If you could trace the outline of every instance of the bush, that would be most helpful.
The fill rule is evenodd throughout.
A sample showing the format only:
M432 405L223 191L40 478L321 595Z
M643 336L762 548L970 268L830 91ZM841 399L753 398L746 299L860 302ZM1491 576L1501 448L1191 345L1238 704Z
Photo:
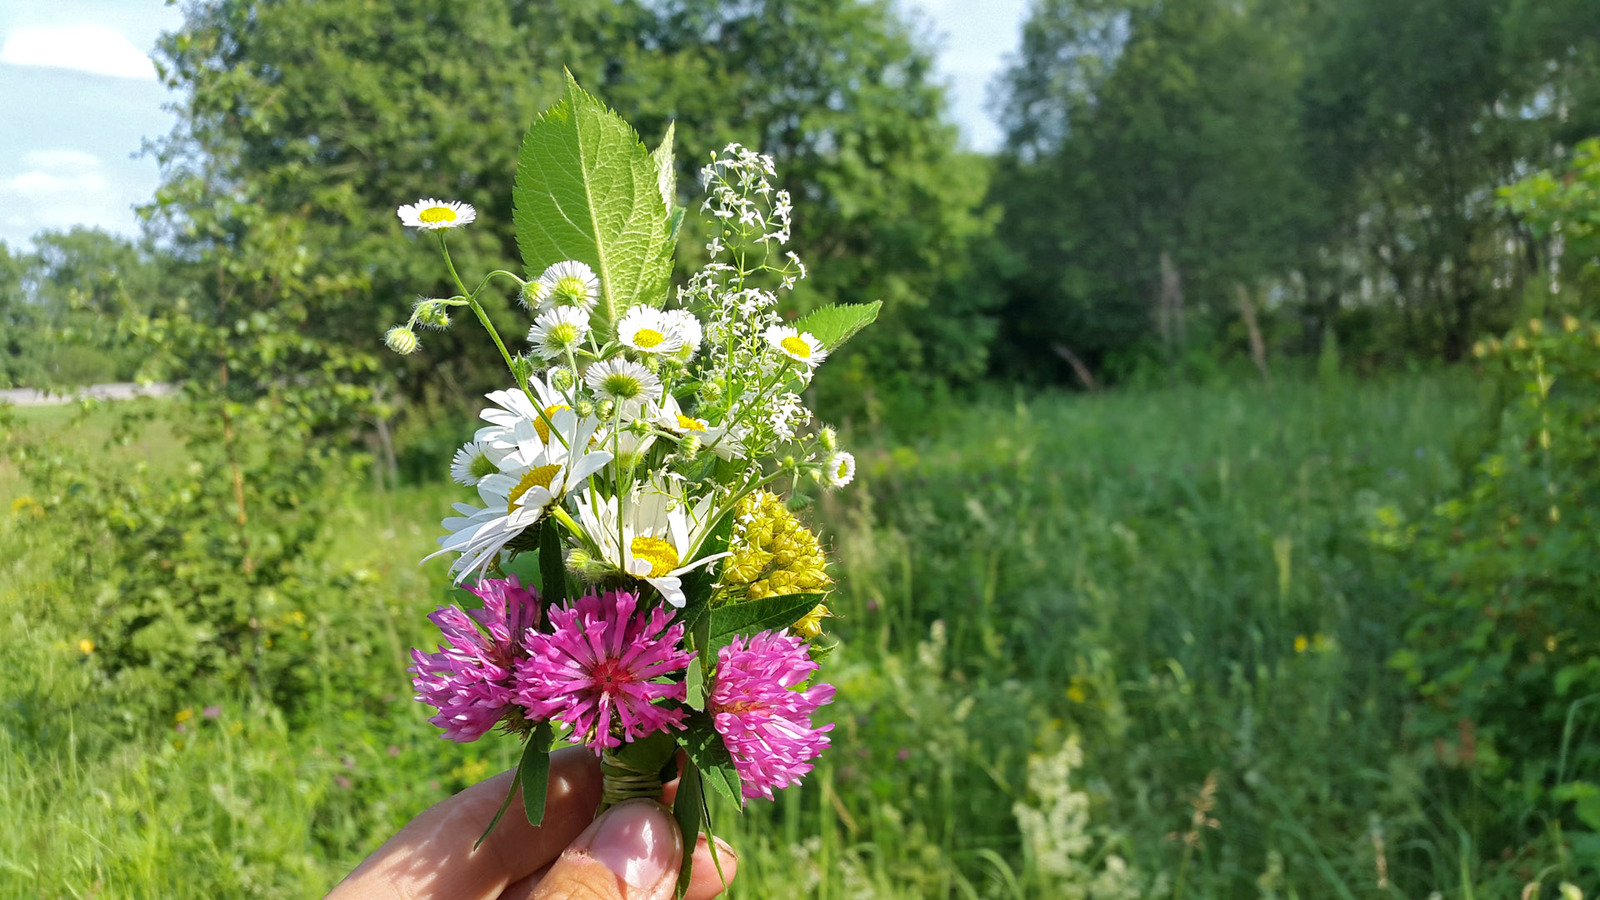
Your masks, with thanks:
M1461 822L1489 852L1503 852L1518 868L1566 842L1578 860L1600 860L1600 742L1593 739L1600 724L1600 453L1600 326L1568 317L1555 326L1535 318L1503 340L1481 343L1476 352L1518 397L1491 418L1498 439L1463 489L1414 526L1392 514L1379 534L1417 575L1418 604L1393 663L1416 689L1408 727L1418 758L1446 787L1462 791Z

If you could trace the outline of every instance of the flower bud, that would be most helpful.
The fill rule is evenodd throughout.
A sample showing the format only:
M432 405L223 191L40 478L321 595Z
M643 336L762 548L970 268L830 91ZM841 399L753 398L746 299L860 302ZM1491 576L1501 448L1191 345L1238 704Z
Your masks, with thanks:
M698 454L701 448L702 443L699 437L693 434L687 434L679 441L679 455L685 458L689 458Z
M571 389L575 382L575 378L571 370L564 367L553 369L550 375L552 385L557 389L561 391L567 391Z
M419 344L416 334L408 326L394 326L386 332L384 339L387 347L394 352L401 355L409 355L418 349Z
M830 427L824 427L819 434L819 441L824 449L831 452L837 449L837 433Z
M447 328L451 323L446 305L438 300L424 298L418 301L415 306L415 320L423 326L437 328Z
M722 395L722 389L719 383L707 381L701 384L697 393L700 400L705 403L714 403L721 399Z
M537 309L543 301L546 290L545 286L537 279L523 284L519 292L519 299L523 306L529 309Z
M537 367L534 361L525 355L519 355L512 358L510 365L511 372L519 385L525 385Z
M610 419L613 415L616 409L615 404L611 399L603 399L597 406L596 411L600 418L605 419Z
M577 405L575 411L580 418L587 418L595 415L597 410L594 403L588 400L580 400Z

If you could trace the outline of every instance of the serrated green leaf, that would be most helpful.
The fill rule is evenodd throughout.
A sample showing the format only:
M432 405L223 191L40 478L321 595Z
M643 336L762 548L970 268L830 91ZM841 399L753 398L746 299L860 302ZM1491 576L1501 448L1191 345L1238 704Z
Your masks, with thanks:
M522 758L519 764L517 781L521 784L525 814L529 823L535 826L540 825L545 814L550 768L550 748L553 735L550 723L544 720L538 724L525 746Z
M698 833L702 825L705 800L704 795L704 785L698 768L691 759L683 764L673 810L686 844L675 896L682 899L690 882L692 872L693 842L690 836Z
M541 599L544 607L563 603L567 596L566 576L559 525L547 517L541 528L540 548L538 554L540 578Z
M735 635L751 635L761 631L776 631L790 626L807 614L824 600L821 593L799 593L728 604L711 610L710 621L710 639L714 648L724 645Z
M808 332L818 339L829 351L835 350L851 337L875 320L881 308L881 300L863 304L846 304L827 306L814 311L798 320L793 327L802 332Z
M704 712L693 712L684 719L683 746L689 758L699 770L704 781L740 807L744 804L740 780L729 753L709 714Z
M594 312L595 326L603 341L622 311L641 302L659 306L665 299L670 276L669 211L663 201L658 167L629 124L579 87L569 72L565 97L530 125L520 148L513 198L516 237L529 277L536 277L548 266L569 258L588 264L599 275L602 296Z

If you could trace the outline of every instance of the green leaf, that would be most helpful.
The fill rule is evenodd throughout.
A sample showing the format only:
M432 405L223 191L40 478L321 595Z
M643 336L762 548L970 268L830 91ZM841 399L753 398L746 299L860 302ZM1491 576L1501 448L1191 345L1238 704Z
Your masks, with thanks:
M691 759L683 765L673 809L686 845L675 896L682 899L690 882L694 842L688 837L699 832L704 816L704 784L698 768Z
M835 350L848 339L875 320L881 307L881 300L865 304L851 304L833 305L817 309L796 322L794 327L803 332L808 332L818 339L830 351Z
M476 841L473 848L475 852L489 836L497 825L508 808L518 789L521 772L521 762L513 774L507 794L499 808L484 832Z
M651 158L657 170L657 183L663 203L669 214L674 209L676 198L676 173L673 147L675 132L675 122L669 124L665 135L660 145L651 154Z
M720 734L716 731L711 716L704 712L689 713L684 721L683 746L689 758L699 770L704 781L741 808L744 804L739 777Z
M526 743L521 761L518 768L518 780L521 784L525 814L529 823L535 826L540 825L545 814L550 768L550 748L553 735L550 723L544 720L537 725L533 734Z
M803 617L824 600L821 593L801 593L777 596L725 605L712 609L710 617L710 640L715 647L725 644L735 635L750 635L767 630L774 631L788 627Z
M567 597L566 575L559 527L557 523L547 517L543 524L538 557L540 577L541 599L544 607L563 603Z
M565 97L531 124L521 145L513 194L515 234L529 277L536 277L549 265L572 258L593 267L601 282L601 299L594 313L597 329L603 340L622 311L641 302L659 306L665 299L670 276L669 211L663 202L659 168L632 128L620 117L578 86L569 72Z
M704 565L683 576L682 585L686 598L685 611L698 604L708 603L718 578L713 571L715 565ZM709 529L701 543L694 551L691 559L696 560L726 551L730 539L734 516L733 510L729 510Z

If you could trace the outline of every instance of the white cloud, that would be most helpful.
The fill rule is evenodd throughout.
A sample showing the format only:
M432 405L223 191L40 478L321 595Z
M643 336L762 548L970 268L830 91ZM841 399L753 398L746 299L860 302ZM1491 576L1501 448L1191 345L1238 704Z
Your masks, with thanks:
M67 69L108 76L137 79L154 79L156 75L151 59L119 31L102 25L85 24L65 27L28 27L13 29L0 48L0 62L15 65Z
M0 223L7 231L18 234L30 234L42 229L60 229L82 224L126 231L125 220L130 218L125 198L119 197L101 159L91 154L68 148L30 150L21 158L26 171L0 180L0 209L5 211Z

